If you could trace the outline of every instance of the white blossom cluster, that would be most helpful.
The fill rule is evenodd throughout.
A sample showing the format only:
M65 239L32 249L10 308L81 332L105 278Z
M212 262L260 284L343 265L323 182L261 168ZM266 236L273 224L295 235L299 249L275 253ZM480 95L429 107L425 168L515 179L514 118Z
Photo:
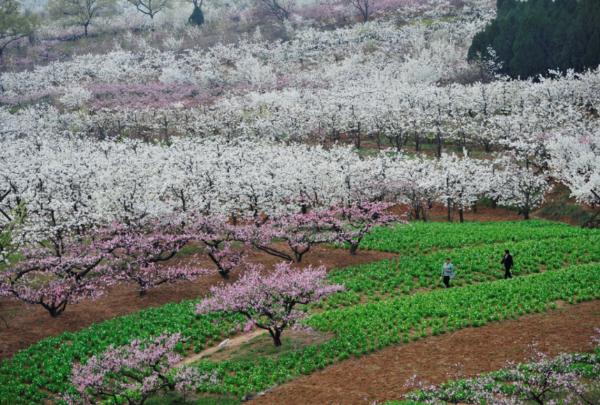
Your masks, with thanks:
M30 99L47 95L59 95L69 91L74 86L99 86L117 83L139 84L163 81L169 83L175 81L190 83L203 88L222 88L240 91L247 89L263 90L265 86L271 87L278 81L285 80L287 87L327 86L331 78L340 83L345 79L338 74L352 75L356 69L368 71L372 65L406 75L408 81L432 81L448 77L455 68L466 69L466 51L474 34L484 26L490 17L465 16L455 21L426 24L415 22L399 27L390 21L375 22L327 31L309 27L297 30L290 41L267 41L260 38L243 38L236 44L218 44L208 49L188 49L184 51L165 51L148 47L136 52L119 49L102 55L79 55L68 61L58 61L23 72L5 72L0 77L0 87L3 91L2 96L13 100Z
M204 52L192 50L181 53L148 49L144 52L116 51L104 56L80 56L69 62L59 62L36 68L33 72L5 73L0 76L3 99L27 108L0 107L1 133L38 133L37 126L51 126L56 134L149 137L178 135L246 137L305 141L338 140L341 136L370 137L378 141L389 141L400 149L407 140L438 142L451 141L468 148L505 149L517 150L524 158L547 159L546 145L550 135L557 132L582 133L597 126L600 101L600 70L577 75L569 72L537 81L499 80L461 84L457 79L457 72L473 74L475 68L466 63L466 49L472 36L485 22L486 18L465 17L452 22L436 22L431 25L412 23L399 27L389 22L377 22L325 32L312 28L297 31L292 41L275 43L249 39L234 45L218 45ZM201 93L199 105L187 104L189 94ZM139 94L151 90L159 92L140 101ZM109 97L114 99L110 107L95 105ZM54 99L54 106L46 103Z
M390 200L410 204L416 216L435 200L463 213L484 196L502 205L517 206L526 215L542 202L552 178L564 182L581 203L600 204L599 153L600 70L577 74L568 72L546 79L520 81L494 77L492 71L466 63L466 52L472 36L488 22L489 14L468 13L445 21L374 22L326 31L315 28L296 29L288 42L266 42L257 35L232 45L217 45L207 50L161 51L147 47L138 52L117 50L103 56L83 55L68 61L51 63L26 72L4 72L0 77L0 225L14 223L18 212L25 212L18 227L21 239L44 240L49 234L112 221L129 221L195 211L241 217L297 211L303 205L318 207L361 200ZM396 148L365 159L339 142L349 138L358 146L365 137ZM480 160L441 153L445 142L499 153L495 160ZM405 157L401 152L408 141L417 145L426 141L438 145L439 160ZM108 96L114 98L112 106L101 105ZM189 104L189 99L199 96L200 102Z
M501 162L495 167L488 162L446 154L441 160L415 159L396 154L382 153L374 157L362 159L349 147L340 146L327 149L323 147L244 140L201 140L197 138L176 139L166 144L131 140L111 141L41 136L5 139L0 154L0 195L8 195L0 203L4 223L19 208L27 212L19 229L23 238L40 241L55 233L113 221L132 221L198 212L206 214L222 214L241 218L264 214L273 215L300 211L301 206L318 207L369 200L390 200L414 204L437 201L461 210L467 210L481 197L500 191L503 202L520 206L524 191L512 185L518 180L546 183L545 178ZM531 208L541 201L544 190L529 202Z

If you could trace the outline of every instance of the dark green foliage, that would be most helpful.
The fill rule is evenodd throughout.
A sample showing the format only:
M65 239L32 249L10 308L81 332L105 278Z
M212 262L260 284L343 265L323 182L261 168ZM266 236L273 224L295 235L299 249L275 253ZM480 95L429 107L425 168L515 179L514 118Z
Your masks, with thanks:
M583 209L580 205L567 203L562 201L552 202L544 205L537 213L538 216L546 219L555 220L567 220L571 223L581 226L584 226L590 222L593 218L593 214Z
M191 15L188 20L189 24L193 25L200 26L205 23L204 22L204 16L203 12L200 7L195 6L193 11Z
M600 2L596 0L531 0L524 2L513 0L498 0L498 15L486 29L475 36L468 54L469 60L490 59L488 48L494 49L497 59L502 65L497 72L516 77L525 78L548 74L549 69L557 69L564 72L571 68L578 72L596 68L600 63Z

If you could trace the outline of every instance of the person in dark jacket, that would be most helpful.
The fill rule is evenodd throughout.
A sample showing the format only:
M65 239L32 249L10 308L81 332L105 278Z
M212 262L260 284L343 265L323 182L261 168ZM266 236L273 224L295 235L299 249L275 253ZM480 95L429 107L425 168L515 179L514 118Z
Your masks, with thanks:
M510 254L509 250L505 250L505 251L501 264L503 264L505 269L505 273L504 278L507 279L512 278L511 269L513 265L513 258Z

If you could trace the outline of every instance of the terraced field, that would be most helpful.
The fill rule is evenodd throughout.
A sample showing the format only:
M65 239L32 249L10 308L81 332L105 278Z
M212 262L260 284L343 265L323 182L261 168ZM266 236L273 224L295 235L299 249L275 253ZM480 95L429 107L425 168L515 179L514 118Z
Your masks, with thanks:
M201 385L199 391L239 399L302 375L311 373L348 358L361 356L392 345L405 344L431 336L546 311L560 305L600 299L600 232L540 221L536 222L469 224L464 225L422 224L375 230L365 241L363 248L378 249L399 253L398 258L349 268L335 269L328 274L332 282L346 284L347 291L335 295L317 307L304 308L311 313L305 324L329 339L262 356L201 361L196 364L199 369L217 373L219 383ZM76 333L69 333L46 339L19 353L0 364L0 400L3 404L38 403L70 390L69 379L72 363L81 362L112 345L123 345L134 339L151 337L164 332L181 332L188 340L178 350L185 355L191 355L215 344L220 340L240 333L242 317L222 313L198 316L193 314L194 300L146 310L98 324ZM439 280L440 266L446 256L450 256L457 267L456 288L443 289ZM504 248L510 248L515 258L515 279L499 280L503 275L499 261Z

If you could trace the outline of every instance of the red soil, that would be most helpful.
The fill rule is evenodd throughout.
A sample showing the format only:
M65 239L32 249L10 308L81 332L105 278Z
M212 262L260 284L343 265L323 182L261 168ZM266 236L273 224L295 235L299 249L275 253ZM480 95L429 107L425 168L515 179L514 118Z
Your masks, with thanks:
M532 354L531 345L535 343L540 351L553 355L563 352L589 351L593 348L591 340L595 327L600 327L600 300L561 308L545 314L530 315L514 320L491 324L480 328L470 328L451 333L385 349L373 354L341 362L316 373L303 377L281 386L249 402L253 404L331 404L371 404L375 402L397 399L410 390L405 384L414 374L422 382L438 384L450 379L473 376L502 368L510 361L525 362Z
M134 285L120 285L106 293L103 297L95 301L87 301L77 304L69 305L64 313L57 318L51 318L45 310L39 306L28 305L9 299L0 299L0 359L8 357L20 350L48 336L54 336L66 331L76 331L92 324L137 311L149 307L159 306L171 302L178 302L185 299L197 298L206 294L210 287L224 281L215 270L215 274L195 281L161 286L148 292L146 296L139 298ZM316 247L303 257L302 266L313 265L325 265L328 269L366 263L393 257L392 254L370 251L360 251L352 257L347 250ZM271 266L281 260L266 254L252 251L248 253L248 261ZM174 259L171 263L194 263L200 266L212 267L200 253L190 256ZM234 272L227 282L235 281L240 275Z
M464 221L470 221L489 222L496 221L513 221L522 219L522 217L518 215L516 211L509 210L502 208L477 207L476 211L464 211ZM428 211L428 220L435 222L447 222L447 208L438 204L434 204L433 208ZM390 211L397 215L406 216L408 208L402 205L397 205L389 209ZM457 211L453 211L452 216L453 222L459 222L459 215Z
M41 307L28 305L8 299L0 299L0 359L8 357L16 352L48 336L54 336L66 331L76 331L92 324L137 311L145 308L199 297L207 293L210 287L224 281L215 271L214 275L203 278L195 282L185 282L172 285L165 285L150 291L145 297L137 297L134 285L121 285L108 292L99 300L72 305L58 318L52 319ZM350 256L346 250L316 247L305 256L302 265L324 265L329 269L376 261L395 256L389 253L361 251L355 256ZM519 218L513 211L480 207L476 212L465 212L465 220L488 221L515 220ZM251 251L248 258L250 262L262 263L269 267L281 260L260 252ZM194 263L200 266L212 266L201 254L174 259L171 263L181 262ZM430 212L430 219L434 221L446 221L446 212L443 206L435 206ZM406 212L406 208L397 206L392 208L393 213L401 215ZM228 282L235 281L239 275L233 274Z

